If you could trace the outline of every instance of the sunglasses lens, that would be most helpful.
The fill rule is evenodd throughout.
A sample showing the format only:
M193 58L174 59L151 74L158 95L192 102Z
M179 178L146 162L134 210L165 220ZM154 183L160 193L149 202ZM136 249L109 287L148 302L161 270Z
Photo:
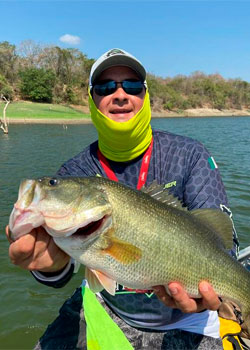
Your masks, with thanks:
M112 94L116 91L116 82L114 81L109 81L104 83L95 85L94 88L95 93L100 96L106 96Z
M94 85L94 90L97 95L102 96L107 96L114 93L117 89L117 85L118 83L114 81L108 81L98 84ZM135 80L125 80L121 82L121 84L123 89L127 94L134 95L139 95L142 91L144 86L143 82Z
M144 84L140 81L135 81L125 80L122 82L122 86L124 90L127 94L133 95L137 95L141 93L143 89Z

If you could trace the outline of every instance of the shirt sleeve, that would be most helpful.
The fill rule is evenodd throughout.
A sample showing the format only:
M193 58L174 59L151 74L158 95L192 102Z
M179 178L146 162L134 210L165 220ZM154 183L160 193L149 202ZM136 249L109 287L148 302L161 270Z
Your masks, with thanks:
M61 166L61 168L57 171L56 175L59 176L81 176L90 176L93 174L88 173L86 170L79 166L77 162L74 162L74 160L71 160Z
M39 271L31 271L31 273L37 281L48 286L56 288L60 288L67 284L72 277L74 273L78 271L80 264L71 259L64 269L60 271L57 273L49 274L45 274Z
M190 153L185 182L184 198L183 199L189 210L200 208L220 208L221 204L228 206L228 200L218 167L214 159L202 144L198 143L196 147L194 147Z
M95 155L97 151L97 142L95 142L74 157L64 163L57 172L56 175L59 176L71 176L78 177L95 176L95 175L100 173L100 169L98 163L95 159Z
M201 208L218 208L227 213L230 217L232 219L232 213L228 206L228 200L219 170L215 160L202 144L198 143L191 151L189 165L187 174L183 199L189 210ZM235 256L237 255L239 247L239 243L236 231L232 220L232 242L233 247L230 253Z

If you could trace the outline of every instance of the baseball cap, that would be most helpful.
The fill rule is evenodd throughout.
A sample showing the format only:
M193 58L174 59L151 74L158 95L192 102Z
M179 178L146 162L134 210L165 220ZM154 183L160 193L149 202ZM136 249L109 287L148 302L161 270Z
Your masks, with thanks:
M98 58L96 62L92 66L89 79L90 88L96 80L103 71L113 66L126 66L134 70L142 80L144 83L146 78L146 71L141 62L129 53L119 48L115 48L108 51Z

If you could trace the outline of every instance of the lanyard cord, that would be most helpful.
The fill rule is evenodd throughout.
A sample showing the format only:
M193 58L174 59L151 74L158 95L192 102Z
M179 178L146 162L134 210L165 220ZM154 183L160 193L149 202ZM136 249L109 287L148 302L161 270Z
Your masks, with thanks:
M153 144L153 137L150 144L143 157L141 166L137 185L137 189L139 190L141 189L143 185L145 185L147 179L148 171L149 166L152 152ZM97 156L98 154L98 159L104 171L108 178L114 181L118 182L118 178L117 177L111 168L109 163L107 159L101 152L98 147Z

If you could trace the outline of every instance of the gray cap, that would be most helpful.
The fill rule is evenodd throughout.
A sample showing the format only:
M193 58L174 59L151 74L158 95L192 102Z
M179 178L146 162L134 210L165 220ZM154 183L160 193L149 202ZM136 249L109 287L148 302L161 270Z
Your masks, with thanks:
M110 50L105 53L99 58L97 60L93 65L91 69L89 80L90 88L102 72L108 68L115 66L126 66L134 70L142 80L144 82L146 78L146 73L145 69L139 60L138 60L133 56L127 52L121 49L116 48Z

